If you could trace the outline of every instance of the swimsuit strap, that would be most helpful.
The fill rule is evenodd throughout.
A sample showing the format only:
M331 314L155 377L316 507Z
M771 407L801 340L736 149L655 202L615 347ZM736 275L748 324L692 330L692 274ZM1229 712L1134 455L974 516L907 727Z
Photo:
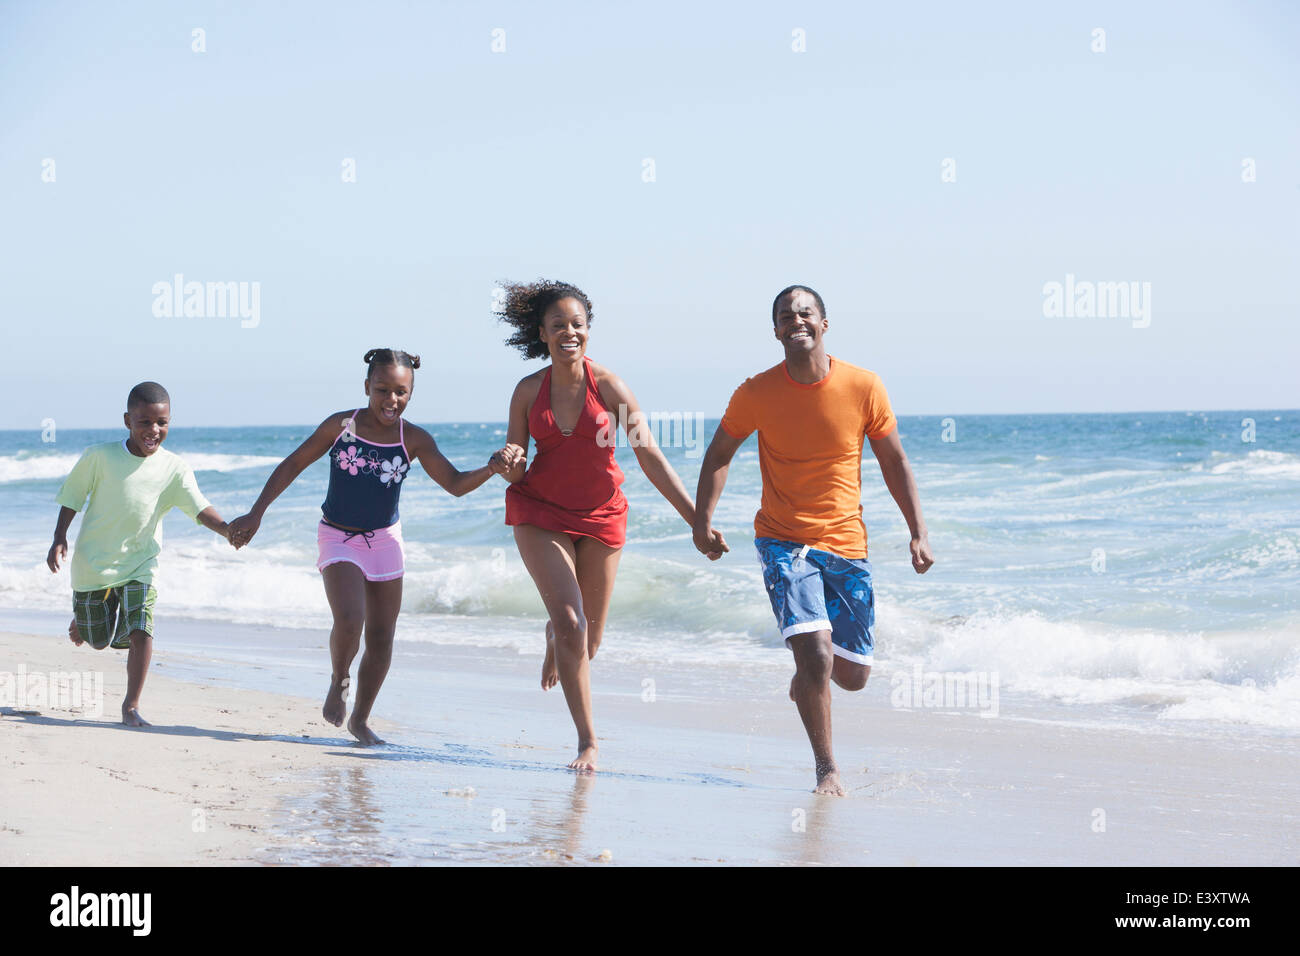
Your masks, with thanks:
M411 461L411 457L404 441L404 418L399 416L399 443L403 449L408 465Z

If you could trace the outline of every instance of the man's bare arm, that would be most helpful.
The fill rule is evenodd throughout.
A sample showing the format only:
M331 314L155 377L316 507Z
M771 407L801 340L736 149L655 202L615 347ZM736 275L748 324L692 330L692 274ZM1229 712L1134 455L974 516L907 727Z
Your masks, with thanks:
M712 515L726 482L730 462L745 440L733 437L719 425L707 450L702 463L697 488L693 534L694 543L700 552L714 558L729 550L720 532L712 528L711 521Z
M925 573L935 562L929 546L927 531L919 500L919 495L911 469L896 429L880 439L869 439L871 447L880 467L885 483L907 524L911 535L910 548L913 566L917 573Z

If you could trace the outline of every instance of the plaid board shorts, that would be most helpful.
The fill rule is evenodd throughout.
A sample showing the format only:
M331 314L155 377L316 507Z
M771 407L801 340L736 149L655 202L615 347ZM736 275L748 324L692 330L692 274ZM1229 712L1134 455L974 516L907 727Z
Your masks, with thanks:
M121 585L99 590L74 593L74 617L80 637L94 648L100 650L107 648L126 649L130 647L129 636L132 631L141 630L152 636L154 625L154 609L157 593L152 585L136 581L129 581Z

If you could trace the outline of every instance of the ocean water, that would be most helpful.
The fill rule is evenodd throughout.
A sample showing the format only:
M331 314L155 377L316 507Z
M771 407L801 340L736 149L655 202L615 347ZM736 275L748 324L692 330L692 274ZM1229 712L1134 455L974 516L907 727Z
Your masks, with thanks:
M917 478L937 565L924 577L910 570L907 530L869 453L863 461L863 504L877 586L877 674L977 671L996 675L1003 692L1054 702L1078 719L1163 721L1166 729L1206 725L1291 733L1300 725L1300 411L1034 415L901 418L900 433ZM752 544L752 520L761 488L755 440L738 452L715 520L733 551L714 564L695 553L688 529L643 476L630 449L619 449L630 506L629 535L601 654L620 662L661 662L710 668L790 668L769 610ZM401 515L409 555L397 652L422 644L451 644L540 653L543 609L504 523L504 483L498 477L464 498L452 498L416 468L402 491ZM329 617L315 563L315 530L328 476L324 459L314 465L272 506L254 543L239 552L175 511L165 522L159 615L228 624L328 629ZM44 563L57 513L54 494L85 445L125 436L121 429L60 431L50 444L35 430L0 432L0 617L7 611L64 613L70 605L68 574L51 575ZM249 508L272 468L311 431L307 425L173 429L166 446L189 461L205 494L228 520ZM445 454L462 469L478 466L505 440L501 422L428 425ZM716 421L706 421L702 433L665 450L690 491Z

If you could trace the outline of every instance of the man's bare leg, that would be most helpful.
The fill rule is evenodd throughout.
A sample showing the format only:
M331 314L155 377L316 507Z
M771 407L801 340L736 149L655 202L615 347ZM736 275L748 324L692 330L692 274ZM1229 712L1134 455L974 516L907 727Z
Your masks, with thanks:
M830 682L835 662L829 630L819 630L792 636L789 640L795 658L796 672L791 684L791 695L798 708L813 750L817 779L815 793L842 796L847 795L847 791L840 782L832 751Z
M152 640L149 634L141 630L135 630L129 634L130 646L127 663L128 683L126 695L122 704L122 724L132 727L148 727L152 725L141 717L138 710L140 698L152 655Z

